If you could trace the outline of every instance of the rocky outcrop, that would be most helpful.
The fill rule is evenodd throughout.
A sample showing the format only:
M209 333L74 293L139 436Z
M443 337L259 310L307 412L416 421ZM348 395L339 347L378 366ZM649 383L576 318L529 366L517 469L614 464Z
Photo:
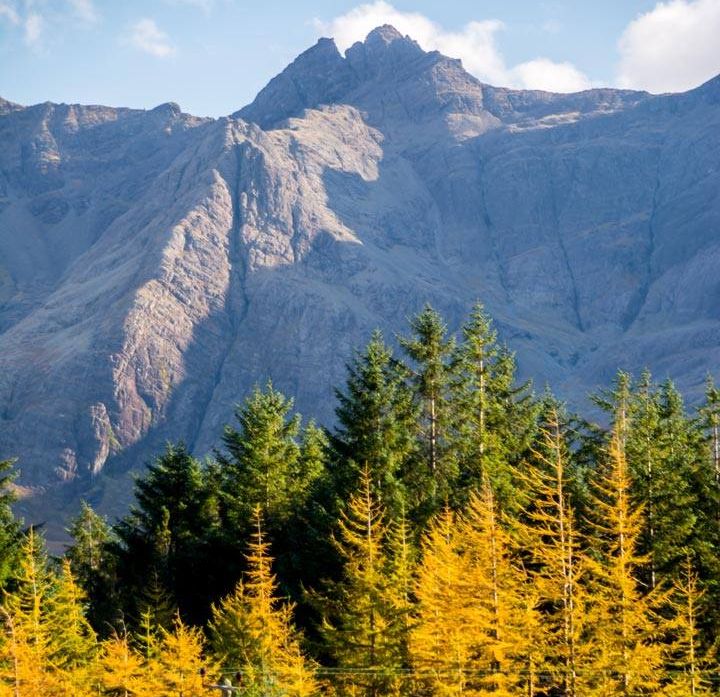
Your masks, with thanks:
M455 327L474 300L482 299L496 318L503 337L517 351L524 374L553 385L575 404L619 367L673 374L692 396L720 357L720 283L715 269L720 261L720 92L718 79L685 94L660 96L605 89L565 96L484 86L464 71L460 62L422 49L390 27L380 27L341 56L331 39L323 39L270 82L253 103L227 119L197 119L170 103L149 111L48 104L23 107L0 101L0 457L21 456L22 482L35 495L24 503L27 514L56 522L81 494L119 512L127 496L129 476L168 438L182 438L199 454L209 451L247 389L268 378L296 399L299 409L326 422L332 419L332 386L342 381L346 357L378 325L391 337L426 300L436 305Z

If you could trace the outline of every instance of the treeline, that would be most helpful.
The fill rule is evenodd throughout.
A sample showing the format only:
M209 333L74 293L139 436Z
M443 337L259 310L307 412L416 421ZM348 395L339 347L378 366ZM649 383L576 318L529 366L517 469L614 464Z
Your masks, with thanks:
M551 394L534 395L528 383L517 383L514 355L499 344L489 319L478 305L457 337L450 336L440 316L429 306L411 321L409 335L399 339L402 357L395 356L378 332L348 365L346 385L337 391L337 426L330 431L302 421L290 401L271 386L255 390L237 410L235 424L226 427L214 457L199 462L182 444L170 444L136 482L135 503L126 517L111 526L86 504L69 530L74 541L62 560L48 560L39 533L23 529L10 513L9 474L0 483L0 582L3 588L0 695L112 695L144 697L211 694L212 685L232 682L243 695L511 695L585 697L616 695L706 695L720 692L717 651L720 608L720 392L709 380L704 404L689 414L670 380L657 385L646 371L637 381L620 372L610 389L594 398L609 425L606 429L567 412Z

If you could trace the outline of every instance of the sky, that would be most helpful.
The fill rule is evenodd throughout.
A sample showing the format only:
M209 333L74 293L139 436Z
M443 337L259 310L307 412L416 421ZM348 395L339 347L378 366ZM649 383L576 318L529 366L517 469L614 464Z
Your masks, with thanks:
M689 90L720 73L720 0L443 0L377 0L365 3L340 0L253 1L247 0L0 0L0 97L25 105L46 101L149 108L173 100L187 112L202 116L226 115L249 103L266 82L321 36L332 36L342 51L377 25L389 23L418 41L423 48L461 59L467 70L485 82L501 86L568 92L602 86L642 89L657 93Z

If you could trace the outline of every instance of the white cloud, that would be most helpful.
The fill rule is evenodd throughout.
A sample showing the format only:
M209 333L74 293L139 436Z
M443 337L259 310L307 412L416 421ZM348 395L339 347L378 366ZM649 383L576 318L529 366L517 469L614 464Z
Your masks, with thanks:
M535 89L558 92L576 92L592 88L590 80L570 62L557 63L544 58L540 58L515 66L511 71L514 83L526 89Z
M458 31L448 31L422 14L402 12L383 0L378 0L374 3L361 5L329 21L314 20L315 27L321 33L334 38L340 50L344 50L356 41L361 40L375 27L385 24L391 24L402 33L414 38L425 50L437 50L448 56L462 59L464 67L471 73L484 82L501 86L542 89L556 91L575 91L590 88L590 80L570 63L557 63L542 57L514 67L508 67L496 43L496 34L504 28L503 23L497 20L471 21Z
M42 16L35 12L31 12L26 16L24 23L24 35L25 41L29 46L36 47L39 45L42 34L44 22Z
M98 13L92 0L68 0L69 3L76 16L83 21L89 23L95 23L98 19Z
M17 11L14 6L8 3L4 2L0 2L0 18L4 18L12 24L17 26L20 22L20 17Z
M129 38L129 43L140 50L160 58L165 58L175 54L175 49L170 42L170 38L167 33L161 30L157 25L154 20L147 18L143 18L133 25Z
M621 56L617 81L620 87L644 89L654 92L683 91L692 88L713 77L720 72L720 0L672 0L658 3L653 10L641 15L628 25L618 43Z

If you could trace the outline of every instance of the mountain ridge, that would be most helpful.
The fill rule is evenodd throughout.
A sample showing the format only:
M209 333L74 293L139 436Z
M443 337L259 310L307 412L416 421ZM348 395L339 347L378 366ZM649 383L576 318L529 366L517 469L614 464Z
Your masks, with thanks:
M331 39L322 39L267 84L253 102L227 118L198 118L169 103L147 110L44 103L23 108L0 100L0 457L21 455L22 485L36 493L23 504L31 520L51 508L55 523L84 495L112 512L121 512L130 486L130 475L168 438L184 438L198 455L210 451L237 403L254 383L269 379L297 400L299 409L328 423L332 420L332 387L343 380L344 362L378 325L391 337L428 300L456 326L474 300L481 299L496 318L502 337L518 352L523 375L549 382L574 403L622 367L674 373L693 396L720 355L719 285L713 269L720 258L717 152L720 77L679 96L604 89L565 95L490 87L470 76L457 60L426 51L396 31L381 27L341 56Z

